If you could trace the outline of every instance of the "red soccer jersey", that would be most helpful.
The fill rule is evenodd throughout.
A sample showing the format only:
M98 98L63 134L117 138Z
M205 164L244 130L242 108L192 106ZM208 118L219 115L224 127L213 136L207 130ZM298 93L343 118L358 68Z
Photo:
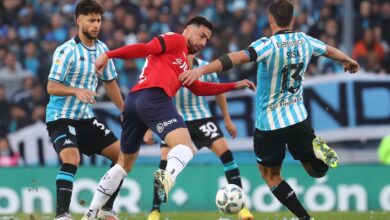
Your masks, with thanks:
M149 55L147 58L137 84L132 88L132 92L147 88L156 87L162 88L168 96L173 97L177 92L181 88L182 84L178 78L180 74L188 69L188 58L187 60L188 50L186 40L181 34L173 33L166 33L168 34L161 35L157 37L162 49L162 53L157 55Z
M186 40L182 35L172 32L156 37L146 44L137 44L129 45L110 51L106 52L108 58L117 58L126 59L142 57L146 57L146 61L139 79L138 83L132 88L131 92L154 87L162 88L168 96L173 97L177 92L181 88L182 84L178 78L180 74L188 69L188 61L187 57L188 53L188 48ZM202 82L198 80L188 87L189 90L195 94L204 96L209 95L215 95L235 89L235 83L216 83Z

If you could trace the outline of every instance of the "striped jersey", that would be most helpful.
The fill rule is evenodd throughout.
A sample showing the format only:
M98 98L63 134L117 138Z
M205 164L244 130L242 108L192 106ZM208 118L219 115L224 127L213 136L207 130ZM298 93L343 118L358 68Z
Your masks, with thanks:
M193 94L188 88L182 87L178 92L174 98L174 102L179 113L183 118L184 121L191 121L206 118L212 117L207 101L205 96L198 96ZM213 74L208 74L201 76L199 80L205 82L214 82L218 83L219 81L216 73L211 73ZM193 68L197 68L204 65L208 64L208 62L197 58L194 58Z
M301 122L307 118L307 112L303 102L302 89L302 85L304 78L304 73L308 65L312 55L317 56L323 55L326 51L326 44L301 32L282 31L269 38L262 38L252 43L245 52L250 56L251 60L258 62L257 79L256 114L256 128L260 130L273 130L286 127Z
M75 38L71 39L60 46L54 52L52 64L48 79L65 85L71 87L87 89L95 92L98 84L98 77L95 70L95 61L98 56L108 50L107 46L103 42L96 40L93 48L90 48L82 44L80 39L77 35ZM61 96L51 95L50 100L46 108L46 122L54 121L60 119L71 119L76 120L93 118L94 114L90 103L83 103L75 96ZM105 81L116 79L117 75L112 59L109 62L101 77L100 78Z

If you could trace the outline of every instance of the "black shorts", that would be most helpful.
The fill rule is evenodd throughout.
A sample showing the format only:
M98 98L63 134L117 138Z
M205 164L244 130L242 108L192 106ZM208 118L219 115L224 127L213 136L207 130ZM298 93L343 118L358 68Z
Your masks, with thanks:
M114 134L104 125L100 123L94 118L90 119L77 120L65 119L61 119L47 123L47 129L55 150L59 154L62 149L69 147L77 147L81 153L88 155L96 154L100 154L102 150L118 140Z
M163 140L168 133L178 128L184 127L185 129L186 126L181 116L179 115L171 97L167 96L163 90L159 88L148 88L145 89L129 93L125 101L125 109L123 113L123 118L121 140L121 151L127 154L134 153L140 150L139 149L144 135L148 128L149 128Z
M223 135L222 131L216 122L213 118L204 118L206 119L202 119L191 121L187 121L185 122L188 128L191 138L194 143L196 147L196 148L200 150L201 148L206 147L210 148L213 142L218 139L222 137L223 137ZM167 147L167 145L163 142L162 141L161 147Z
M315 137L314 131L306 119L302 122L283 128L275 130L267 131L261 131L256 128L254 135L254 149L257 159L257 163L267 166L275 166L281 164L285 156L286 148L286 144L294 159L304 162L310 161L316 158L314 154L312 142Z

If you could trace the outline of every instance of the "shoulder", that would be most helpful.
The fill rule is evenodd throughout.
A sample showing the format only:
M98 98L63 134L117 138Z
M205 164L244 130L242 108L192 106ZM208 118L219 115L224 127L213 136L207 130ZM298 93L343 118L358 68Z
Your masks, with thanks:
M108 50L108 48L106 44L102 41L98 39L96 41L98 46L102 47L104 50Z
M265 37L263 37L255 41L250 45L253 47L257 47L261 45L263 46L269 44L271 42L271 38Z
M77 44L76 43L73 39L71 39L61 45L57 47L55 53L62 54L66 54L64 55L71 53L75 50Z
M164 40L170 40L185 41L185 37L181 34L173 32L167 32L167 33L157 36L160 37L164 38Z

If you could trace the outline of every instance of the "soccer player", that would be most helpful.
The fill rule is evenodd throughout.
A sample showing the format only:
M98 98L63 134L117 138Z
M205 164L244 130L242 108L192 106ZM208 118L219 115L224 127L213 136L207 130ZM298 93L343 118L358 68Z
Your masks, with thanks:
M186 88L181 88L173 99L179 114L182 116L189 131L191 138L195 142L195 147L199 150L204 147L207 147L213 151L220 159L224 167L225 174L228 183L237 185L242 188L242 184L237 163L234 160L232 152L229 150L227 142L223 135L223 134L216 121L212 116L205 97L201 96L197 96L192 93ZM225 123L226 128L232 138L235 138L237 134L237 130L234 124L231 120L227 107L226 98L224 94L216 95L216 100L221 110ZM154 180L154 194L152 210L147 220L160 220L160 209L161 201L158 195L157 180ZM161 141L161 159L159 167L161 169L165 169L167 162L167 155L169 151L168 145ZM189 68L202 66L209 63L196 57L194 55L188 55ZM203 76L199 79L204 82L219 82L217 74L213 73L214 74ZM253 216L245 206L240 212L239 215L241 219L252 220ZM151 140L153 140L153 136L152 132L147 132L144 137L144 141L147 143Z
M196 53L203 48L210 38L213 27L209 21L202 17L193 17L185 26L185 30L180 34L170 32L153 38L150 42L128 45L100 55L96 62L96 70L101 70L106 64L110 58L119 58L123 59L147 57L138 82L132 89L125 100L125 109L123 113L123 118L121 140L121 150L117 164L108 171L100 181L89 208L83 219L95 219L96 213L117 188L119 183L130 171L137 157L142 139L148 127L172 148L168 154L166 171L160 169L154 174L159 184L159 194L163 201L167 200L168 193L173 186L177 176L191 159L195 151L187 127L172 102L172 98L182 85L178 78L181 73L188 69L187 55ZM220 84L197 81L189 88L195 95L214 95L240 88L249 87L254 90L255 86L251 81L243 80L239 82Z
M230 69L233 65L251 62L258 62L258 68L257 75L258 85L256 101L257 112L256 121L256 127L254 135L254 149L257 159L258 166L265 181L276 198L300 219L310 219L310 216L298 199L295 193L288 183L284 181L280 174L282 162L285 156L286 144L294 159L299 160L310 176L317 178L325 176L329 167L337 167L337 155L321 138L317 137L307 121L307 112L304 106L302 94L302 84L304 77L304 73L312 56L325 56L336 60L344 64L344 70L354 73L359 69L359 64L343 52L301 32L291 32L294 19L293 14L293 5L287 0L276 0L271 3L268 9L268 17L273 35L269 38L261 38L253 43L246 49L224 55L219 59L197 69L187 71L179 77L183 84L188 86L201 75L218 71Z
M92 0L82 0L76 5L75 16L79 31L78 35L58 47L53 56L53 61L48 79L47 90L50 95L50 100L46 108L46 120L48 132L54 147L62 162L62 166L56 177L57 196L56 207L56 220L71 220L69 209L74 181L77 169L80 162L80 152L87 155L99 154L109 159L115 164L118 158L120 147L120 143L113 133L103 124L97 121L92 110L92 105L95 101L96 91L98 80L96 76L94 64L97 56L108 50L105 44L97 39L101 24L101 18L103 11L100 5ZM108 95L121 112L125 106L118 86L115 80L117 76L113 62L110 62L108 66L104 69L101 78ZM98 214L100 219L118 219L112 210L117 191L104 206Z

